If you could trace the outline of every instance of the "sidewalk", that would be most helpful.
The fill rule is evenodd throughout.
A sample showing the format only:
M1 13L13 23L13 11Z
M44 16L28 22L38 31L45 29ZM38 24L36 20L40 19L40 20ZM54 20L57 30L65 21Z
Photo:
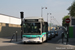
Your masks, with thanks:
M69 38L69 41L67 45L74 46L75 48L75 38ZM59 39L57 43L60 44L62 44L62 39ZM63 41L63 45L66 45L66 39L63 39L64 43Z
M18 45L16 44L21 42L21 38L19 36L16 43L16 38L12 39L12 41L10 43L11 37L7 37L5 38L0 38L0 46L5 46L14 45Z

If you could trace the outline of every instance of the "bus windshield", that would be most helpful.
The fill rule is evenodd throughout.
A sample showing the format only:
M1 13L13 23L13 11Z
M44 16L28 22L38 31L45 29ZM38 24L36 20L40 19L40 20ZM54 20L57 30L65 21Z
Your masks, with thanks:
M27 35L39 35L40 33L40 29L39 31L40 27L40 23L24 23L24 34Z

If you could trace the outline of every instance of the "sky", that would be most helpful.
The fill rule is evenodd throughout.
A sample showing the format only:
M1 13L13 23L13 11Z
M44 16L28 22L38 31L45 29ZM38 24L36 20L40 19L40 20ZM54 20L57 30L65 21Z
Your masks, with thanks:
M71 6L72 3L73 3L74 0L0 0L0 13L2 13L2 14L10 15L11 16L17 17L20 18L20 13L22 11L24 12L24 19L25 17L31 17L34 16L34 17L41 17L41 7L44 7L44 9L42 9L43 10L43 14L42 14L45 21L47 21L47 13L51 13L51 15L50 14L48 15L48 23L50 21L50 18L53 19L51 21L53 24L56 24L59 25L59 24L62 25L62 18L65 16L68 15L69 11L67 10L69 6ZM55 21L55 19L58 21L58 23ZM45 7L47 7L47 9L45 9ZM54 17L54 18L51 18L51 17ZM54 18L56 18L54 19Z

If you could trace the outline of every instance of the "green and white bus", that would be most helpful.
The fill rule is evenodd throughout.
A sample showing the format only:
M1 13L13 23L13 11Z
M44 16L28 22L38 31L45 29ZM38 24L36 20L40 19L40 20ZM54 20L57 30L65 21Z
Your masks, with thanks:
M48 37L48 23L44 21L42 17L26 17L24 20L23 25L23 29L22 42L26 43L29 42L44 43L42 42L47 41Z

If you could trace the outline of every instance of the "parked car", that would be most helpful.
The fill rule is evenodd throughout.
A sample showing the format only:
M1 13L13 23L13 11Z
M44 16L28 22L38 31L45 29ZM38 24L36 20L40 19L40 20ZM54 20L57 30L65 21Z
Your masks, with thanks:
M50 31L48 31L48 39L52 39L52 33L51 35Z
M59 31L55 30L55 35L58 36L58 32Z
M55 37L55 34L53 30L50 31L50 32L52 35L52 37Z

